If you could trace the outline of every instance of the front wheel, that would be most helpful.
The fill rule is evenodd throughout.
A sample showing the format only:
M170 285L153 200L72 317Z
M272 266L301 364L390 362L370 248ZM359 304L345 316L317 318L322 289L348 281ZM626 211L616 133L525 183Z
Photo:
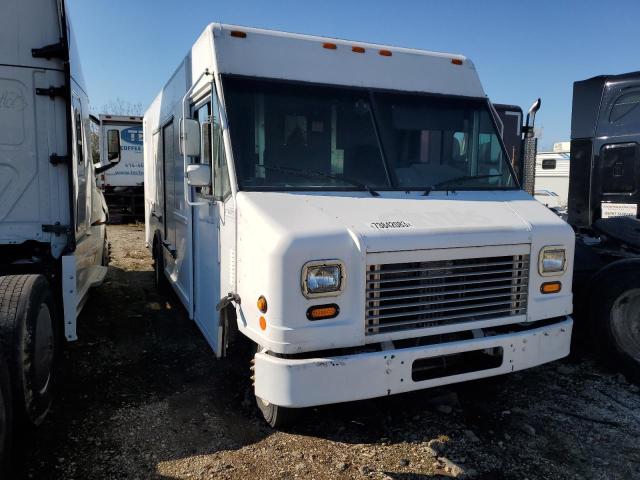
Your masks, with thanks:
M56 331L56 310L50 285L43 275L9 275L0 277L0 343L11 375L14 409L16 416L21 422L31 426L36 426L42 423L52 404L56 373L56 362L58 358L58 345Z
M604 346L605 357L613 361L613 365L623 371L631 380L640 381L640 276L635 272L620 272L613 276L609 276L605 282L600 282L598 301L594 301L592 324L596 342Z
M255 395L256 403L266 422L273 428L278 429L287 427L295 424L302 410L303 409L284 407L273 404ZM256 346L256 353L262 351L262 347Z

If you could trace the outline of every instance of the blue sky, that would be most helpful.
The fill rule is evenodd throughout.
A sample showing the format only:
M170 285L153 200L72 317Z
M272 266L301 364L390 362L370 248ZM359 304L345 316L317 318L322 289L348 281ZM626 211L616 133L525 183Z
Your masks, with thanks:
M495 1L341 0L304 1L284 0L259 1L255 0L67 0L78 43L86 81L93 108L97 111L112 99L118 98L147 107L206 25L214 21L432 50L464 54L474 61L485 89L493 102L518 104L526 111L534 99L541 96L543 103L536 123L544 129L540 147L547 149L555 142L569 139L572 87L573 81L605 73L621 73L640 69L640 32L638 28L640 2L632 0L614 2L580 1Z

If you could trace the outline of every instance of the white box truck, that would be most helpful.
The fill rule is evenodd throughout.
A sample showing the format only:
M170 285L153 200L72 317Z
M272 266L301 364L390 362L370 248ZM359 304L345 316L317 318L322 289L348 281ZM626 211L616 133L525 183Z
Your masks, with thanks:
M5 465L10 456L9 449L14 422L19 427L41 424L51 405L61 338L76 340L76 319L84 304L90 287L101 282L106 272L106 207L103 196L97 188L89 140L89 106L76 48L63 0L8 0L3 3L0 27L0 463ZM118 162L118 138L111 138L112 162Z
M98 185L103 191L109 210L109 223L120 223L144 219L144 194L143 185L144 177L143 140L142 117L105 114L99 114L100 161L101 165L111 165L108 156L108 131L115 131L120 137L121 150L120 161L113 167L105 171L98 176Z
M144 115L146 241L154 256L157 282L168 282L218 357L225 355L234 338L248 338L256 348L251 367L258 406L271 426L283 425L302 407L372 398L513 372L567 356L571 339L573 232L561 219L519 188L498 130L497 118L471 61L463 56L212 23L207 27Z

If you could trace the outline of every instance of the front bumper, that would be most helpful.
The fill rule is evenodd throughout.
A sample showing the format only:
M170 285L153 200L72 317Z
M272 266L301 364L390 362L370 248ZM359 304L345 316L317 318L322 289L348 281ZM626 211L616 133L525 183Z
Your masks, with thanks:
M257 396L273 404L288 407L305 407L373 398L498 375L533 367L565 357L569 354L573 320L568 316L563 321L527 331L425 346L333 357L304 359L287 359L275 357L266 353L258 353L255 357L255 392ZM498 367L432 379L417 381L412 380L412 368L415 360L472 351L502 346L503 352L503 362Z

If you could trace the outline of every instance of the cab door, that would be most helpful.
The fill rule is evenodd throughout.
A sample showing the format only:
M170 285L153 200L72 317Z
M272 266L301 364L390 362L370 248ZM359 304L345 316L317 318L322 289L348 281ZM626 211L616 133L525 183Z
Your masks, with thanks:
M217 357L223 356L223 343L220 313L216 308L219 301L228 291L228 282L223 281L225 269L228 259L223 258L222 243L226 237L227 223L225 217L226 207L225 202L230 196L229 177L226 168L226 158L223 140L223 132L217 99L215 94L194 105L193 116L201 123L201 155L198 162L210 164L212 172L212 181L209 187L193 188L195 199L199 205L193 207L193 229L194 307L194 318Z

